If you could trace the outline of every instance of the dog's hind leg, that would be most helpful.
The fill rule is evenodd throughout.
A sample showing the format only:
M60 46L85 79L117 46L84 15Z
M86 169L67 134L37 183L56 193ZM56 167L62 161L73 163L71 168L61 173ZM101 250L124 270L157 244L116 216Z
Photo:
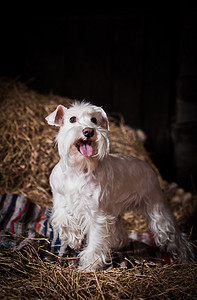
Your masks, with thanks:
M156 245L170 253L172 256L172 258L182 263L191 261L193 257L193 252L190 243L186 240L184 236L180 231L176 223L174 216L165 204L159 193L158 198L161 198L156 201L150 199L146 199L144 203L145 203L143 211L147 219L149 228L153 234Z

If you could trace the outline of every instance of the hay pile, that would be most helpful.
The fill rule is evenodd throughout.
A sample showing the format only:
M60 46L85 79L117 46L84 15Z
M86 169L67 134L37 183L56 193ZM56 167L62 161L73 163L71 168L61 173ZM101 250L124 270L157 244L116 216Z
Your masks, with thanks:
M51 196L48 182L50 172L58 158L57 152L54 148L54 144L53 139L55 135L55 128L47 125L44 118L55 108L57 103L61 103L67 106L70 100L52 95L44 96L28 90L26 86L20 83L5 81L2 79L0 83L1 118L1 141L0 145L1 177L0 193L10 192L13 193L23 193L31 199L41 205L49 205L51 202Z
M153 299L197 299L196 284L197 264L185 265L172 265L165 267L158 266L152 269L142 264L130 270L122 269L113 269L109 272L100 272L87 274L79 273L69 268L65 268L62 263L53 263L41 260L39 253L43 247L39 245L23 252L12 252L1 248L0 261L0 294L2 299L108 299ZM1 104L0 117L0 193L23 193L32 201L43 206L51 206L52 200L48 181L51 170L58 160L57 148L54 142L54 138L58 129L52 126L48 126L44 118L60 104L67 106L73 101L69 99L52 94L42 95L28 89L26 85L14 80L8 80L0 78L0 100ZM139 130L134 130L124 124L124 120L110 115L111 141L111 152L120 152L138 157L148 162L157 173L161 187L166 192L170 185L163 180L158 170L151 160L143 145L144 134ZM196 230L195 225L197 202L196 196L187 193L179 187L174 196L169 194L168 200L179 224L190 233L192 237L196 237ZM124 216L124 221L129 231L143 232L148 229L145 221L140 213L129 213Z
M100 300L108 299L112 300L119 299L174 299L181 300L179 299L189 300L197 298L196 284L197 272L197 264L185 265L170 265L163 267L151 268L143 264L130 270L124 269L116 269L106 272L101 271L93 273L79 273L70 268L65 268L63 264L51 264L40 259L38 253L34 250L34 255L28 250L23 253L19 252L7 253L2 252L0 256L0 281L1 285L0 290L1 299L64 299L76 299L85 300L89 299Z

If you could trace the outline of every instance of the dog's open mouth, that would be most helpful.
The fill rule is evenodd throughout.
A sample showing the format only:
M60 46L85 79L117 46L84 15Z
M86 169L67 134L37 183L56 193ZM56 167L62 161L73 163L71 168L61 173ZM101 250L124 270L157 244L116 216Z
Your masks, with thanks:
M80 153L85 157L91 157L93 154L93 148L91 144L92 144L92 140L86 139L88 140L82 140L82 139L78 141L76 145L77 148Z

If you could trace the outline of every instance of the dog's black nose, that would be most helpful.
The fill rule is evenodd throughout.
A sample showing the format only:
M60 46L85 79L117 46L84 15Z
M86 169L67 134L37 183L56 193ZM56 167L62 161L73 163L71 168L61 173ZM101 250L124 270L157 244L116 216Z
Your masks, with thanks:
M83 129L82 131L83 135L87 138L93 137L94 133L94 129L90 128L86 127L88 128Z

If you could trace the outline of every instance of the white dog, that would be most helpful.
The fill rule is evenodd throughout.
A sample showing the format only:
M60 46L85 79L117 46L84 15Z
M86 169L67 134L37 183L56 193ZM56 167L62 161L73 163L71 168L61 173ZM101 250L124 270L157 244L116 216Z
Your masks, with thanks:
M120 154L109 154L109 140L108 136L109 126L106 114L102 108L86 103L77 102L68 109L61 105L45 119L51 125L61 126L57 138L60 161L54 168L50 177L50 183L53 195L54 204L53 208L52 221L53 228L59 235L64 249L69 245L72 249L80 248L82 240L87 236L87 244L80 253L80 270L93 271L106 264L110 249L120 249L128 243L128 235L121 223L121 217L127 210L140 209L147 218L148 224L157 245L171 253L173 258L186 263L192 255L192 251L190 245L180 232L170 211L166 208L156 174L145 162L133 157Z

